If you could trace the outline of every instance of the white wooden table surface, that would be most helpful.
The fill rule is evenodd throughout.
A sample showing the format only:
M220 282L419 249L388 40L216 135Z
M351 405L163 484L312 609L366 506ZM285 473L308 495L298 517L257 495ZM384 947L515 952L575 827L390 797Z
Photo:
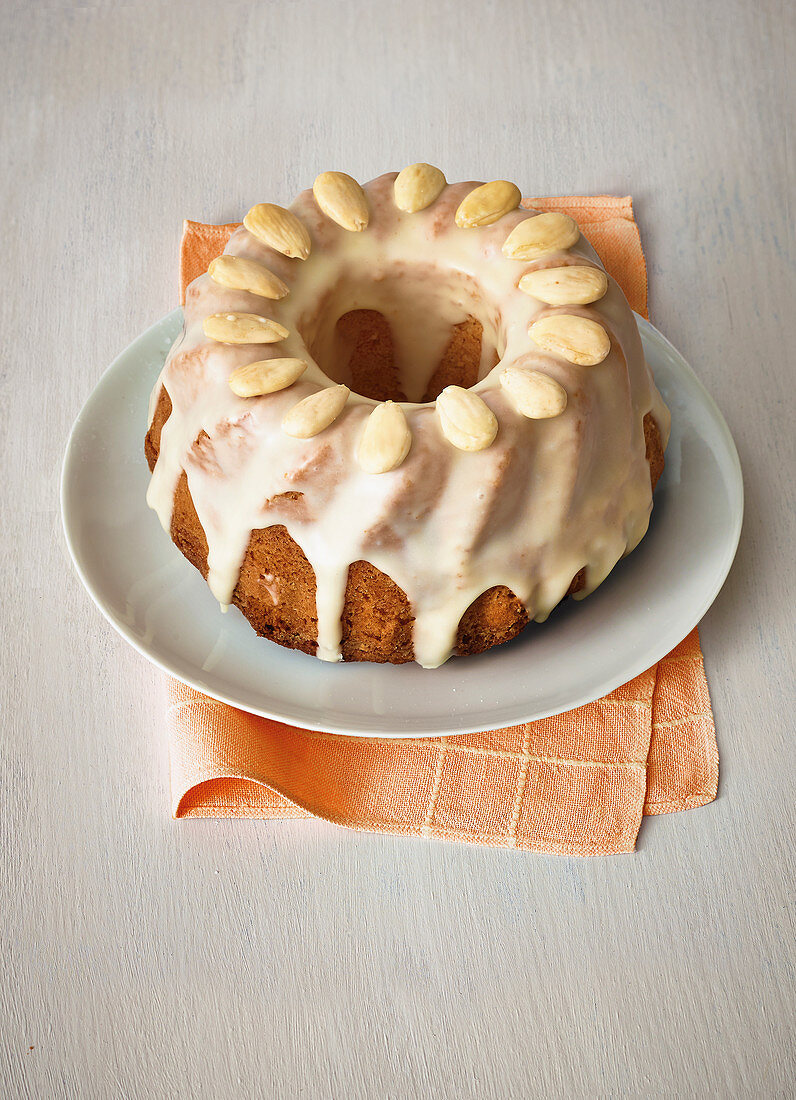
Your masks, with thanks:
M3 636L0 1094L11 1097L406 1097L783 1096L794 1093L794 474L793 5L767 0L524 3L510 0L309 2L2 2L2 266L0 366L3 489L0 504ZM90 603L67 560L56 493L67 429L105 366L132 338L176 303L176 254L182 219L235 220L256 200L288 201L323 168L342 168L363 179L419 159L439 164L451 179L506 176L529 193L633 193L649 264L652 319L689 358L725 413L742 457L747 497L746 523L735 568L702 627L722 760L720 798L711 807L644 822L637 855L584 861L355 834L317 822L172 821L169 816L162 676L120 640Z

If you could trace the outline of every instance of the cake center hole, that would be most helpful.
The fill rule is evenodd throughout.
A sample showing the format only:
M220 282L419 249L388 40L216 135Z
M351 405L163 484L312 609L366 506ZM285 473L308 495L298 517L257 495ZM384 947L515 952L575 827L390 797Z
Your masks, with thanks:
M480 299L474 281L457 274L446 278L419 278L416 271L414 277L393 275L357 282L350 278L325 296L313 324L305 327L304 337L313 357L328 377L373 400L421 402L432 401L447 385L472 386L498 362L499 316Z

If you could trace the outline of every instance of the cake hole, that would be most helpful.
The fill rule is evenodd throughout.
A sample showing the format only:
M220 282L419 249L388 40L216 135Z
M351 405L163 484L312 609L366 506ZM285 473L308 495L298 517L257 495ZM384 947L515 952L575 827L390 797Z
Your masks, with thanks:
M499 313L481 300L474 280L457 272L442 275L434 268L422 272L414 271L358 282L350 278L322 298L316 317L301 326L303 336L314 359L331 380L348 386L357 393L377 401L392 400L414 402L432 401L448 384L470 387L487 374L499 360Z
M343 315L336 324L336 337L339 353L332 368L334 381L345 381L355 392L375 400L432 401L449 384L471 387L480 378L483 336L483 324L471 317L453 326L448 343L422 394L417 397L408 395L395 358L391 327L383 314L373 310L353 310ZM489 369L498 361L494 353Z

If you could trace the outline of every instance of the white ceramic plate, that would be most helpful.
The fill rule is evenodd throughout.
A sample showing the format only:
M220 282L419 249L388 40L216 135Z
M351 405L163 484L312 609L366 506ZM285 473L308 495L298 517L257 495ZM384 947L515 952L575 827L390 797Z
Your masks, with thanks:
M67 542L80 577L101 611L134 647L167 672L203 692L249 711L307 728L350 734L401 737L464 733L510 725L554 714L597 699L655 663L689 633L713 602L732 564L740 534L743 506L742 476L734 443L719 410L682 357L650 323L638 318L645 352L674 419L665 472L656 492L650 531L640 545L585 602L565 601L543 625L532 624L513 642L477 657L453 658L436 671L413 665L329 664L258 638L235 607L223 615L200 575L173 546L144 500L149 475L143 453L148 396L183 319L177 308L134 341L107 370L76 420L67 448L62 477L62 511Z

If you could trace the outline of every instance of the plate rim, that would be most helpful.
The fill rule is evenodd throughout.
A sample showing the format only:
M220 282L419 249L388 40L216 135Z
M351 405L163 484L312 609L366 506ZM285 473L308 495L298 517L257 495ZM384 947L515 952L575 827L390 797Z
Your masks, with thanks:
M182 308L178 306L164 315L133 339L108 365L84 401L69 431L60 471L59 496L62 529L71 560L81 582L101 614L129 645L163 672L205 695L243 711L303 729L348 737L416 740L465 735L500 728L494 725L468 724L448 730L379 731L347 730L327 721L296 723L294 716L271 709L243 704L230 693L210 688L199 680L175 669L142 643L126 623L118 618L105 603L82 563L70 525L74 521L67 504L69 474L76 455L77 436L98 391L129 353L131 348L155 329L182 316ZM646 670L663 658L698 625L721 591L736 556L743 524L745 505L743 477L738 451L728 425L717 403L683 355L650 321L635 312L640 331L646 331L663 344L668 353L689 376L723 439L737 492L737 510L732 513L733 528L727 551L712 587L684 620L690 624L684 631L681 626L660 635L654 651L661 650L651 662L645 655L641 662L630 662L602 684L598 695L589 689L562 708L555 707L524 718L518 717L510 724L521 724L568 712L601 698Z

